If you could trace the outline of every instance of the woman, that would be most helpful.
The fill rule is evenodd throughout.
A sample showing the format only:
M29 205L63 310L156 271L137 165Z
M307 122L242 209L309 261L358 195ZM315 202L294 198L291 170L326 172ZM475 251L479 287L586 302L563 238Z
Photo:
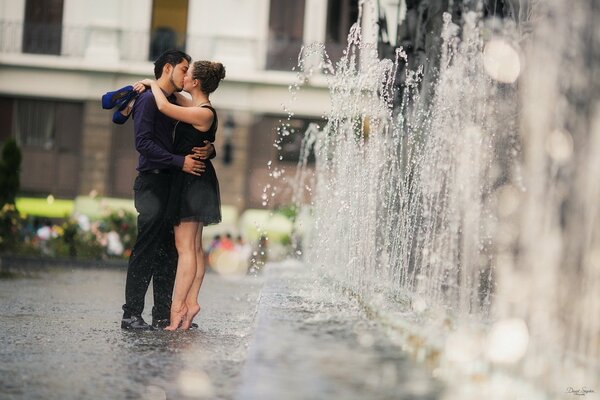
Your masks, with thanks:
M210 160L203 160L207 169L199 177L178 170L173 178L172 188L166 217L173 221L177 251L179 256L171 309L170 324L165 330L189 329L194 318L200 311L198 297L205 271L204 253L202 243L202 231L204 226L221 222L219 185L214 168ZM212 108L209 98L210 94L216 90L220 82L225 76L225 69L222 64L208 61L196 61L188 70L184 79L183 89L191 95L191 100L181 95L177 96L177 105L169 102L156 82L148 79L136 84L136 90L142 84L151 87L159 111L178 121L174 130L174 141L175 153L183 155L190 154L193 147L204 146L206 141L214 142L218 123L216 111Z

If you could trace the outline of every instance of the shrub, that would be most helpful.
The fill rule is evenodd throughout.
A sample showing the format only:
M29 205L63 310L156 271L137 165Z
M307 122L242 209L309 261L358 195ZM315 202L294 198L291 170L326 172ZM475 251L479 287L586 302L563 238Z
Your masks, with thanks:
M82 231L77 222L73 219L69 219L59 226L55 226L54 229L57 233L57 236L50 239L47 245L50 255L56 257L64 257L86 259L98 259L103 257L105 250L98 238L91 232Z
M137 236L137 216L135 213L123 210L119 210L117 211L112 211L105 215L100 221L100 230L105 233L108 233L112 231L117 233L123 246L123 250L122 257L128 257L131 252Z
M0 210L0 252L12 252L16 251L22 239L22 231L23 225L21 217L13 204L5 204Z
M21 152L15 140L10 139L6 141L2 150L2 157L0 161L0 206L4 206L6 204L15 204L15 198L19 189L20 184L19 177L22 157Z
M131 254L131 249L135 241L137 232L135 214L121 210L108 213L100 220L93 222L90 230L83 230L79 225L78 221L73 218L65 219L61 224L45 225L51 231L45 235L46 239L42 239L38 234L40 226L30 219L21 218L14 205L6 204L0 211L0 252L16 255L39 255L53 257L64 257L84 259L97 259L109 257L126 258ZM123 245L119 252L110 251L110 242L109 237Z

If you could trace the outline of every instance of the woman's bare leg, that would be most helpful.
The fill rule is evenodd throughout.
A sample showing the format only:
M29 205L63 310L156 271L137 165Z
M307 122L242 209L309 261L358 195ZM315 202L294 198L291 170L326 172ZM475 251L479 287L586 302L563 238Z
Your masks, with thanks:
M202 284L205 273L205 260L202 242L202 236L203 224L199 222L195 242L196 266L196 273L192 284L188 292L186 300L187 314L186 320L182 323L182 329L190 329L193 319L199 312L201 308L198 301L199 291Z
M185 321L188 310L186 303L186 298L195 278L197 266L196 265L196 254L195 249L196 233L198 229L198 222L180 222L182 223L174 227L175 239L178 255L177 271L175 281L171 310L170 325L165 328L167 330L175 330L179 327L180 323Z

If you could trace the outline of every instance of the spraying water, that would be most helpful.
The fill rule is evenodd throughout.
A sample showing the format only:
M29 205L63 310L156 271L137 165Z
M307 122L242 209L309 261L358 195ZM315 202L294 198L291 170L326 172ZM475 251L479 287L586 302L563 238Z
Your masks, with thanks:
M510 21L484 20L477 7L464 13L459 24L444 13L439 71L431 85L433 96L423 95L423 66L410 71L404 51L397 48L395 60L379 59L373 37L363 27L375 26L373 2L361 2L359 22L352 27L344 55L335 65L323 52L322 44L304 48L299 60L300 83L313 73L315 56L329 79L331 105L323 129L309 128L295 181L297 207L312 215L313 226L305 240L305 260L319 276L326 276L356 294L373 309L410 322L408 329L442 349L442 359L468 376L507 374L522 378L549 393L563 393L569 388L600 387L600 116L600 34L593 20L600 16L600 8L594 1L564 2L557 0L536 3L527 16L529 29ZM314 146L316 161L314 171L306 169L308 147ZM300 202L307 186L312 194L309 202ZM396 84L401 70L402 87Z

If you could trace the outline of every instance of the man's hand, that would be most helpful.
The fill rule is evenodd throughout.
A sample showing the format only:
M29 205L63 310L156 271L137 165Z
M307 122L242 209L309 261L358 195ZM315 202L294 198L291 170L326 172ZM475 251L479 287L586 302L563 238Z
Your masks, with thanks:
M201 160L205 160L211 157L215 152L214 145L208 141L204 141L205 146L201 147L196 147L192 148L192 150L194 157Z
M189 155L185 156L184 163L182 169L185 172L193 175L200 176L205 170L205 165L203 162L196 159L194 153Z

